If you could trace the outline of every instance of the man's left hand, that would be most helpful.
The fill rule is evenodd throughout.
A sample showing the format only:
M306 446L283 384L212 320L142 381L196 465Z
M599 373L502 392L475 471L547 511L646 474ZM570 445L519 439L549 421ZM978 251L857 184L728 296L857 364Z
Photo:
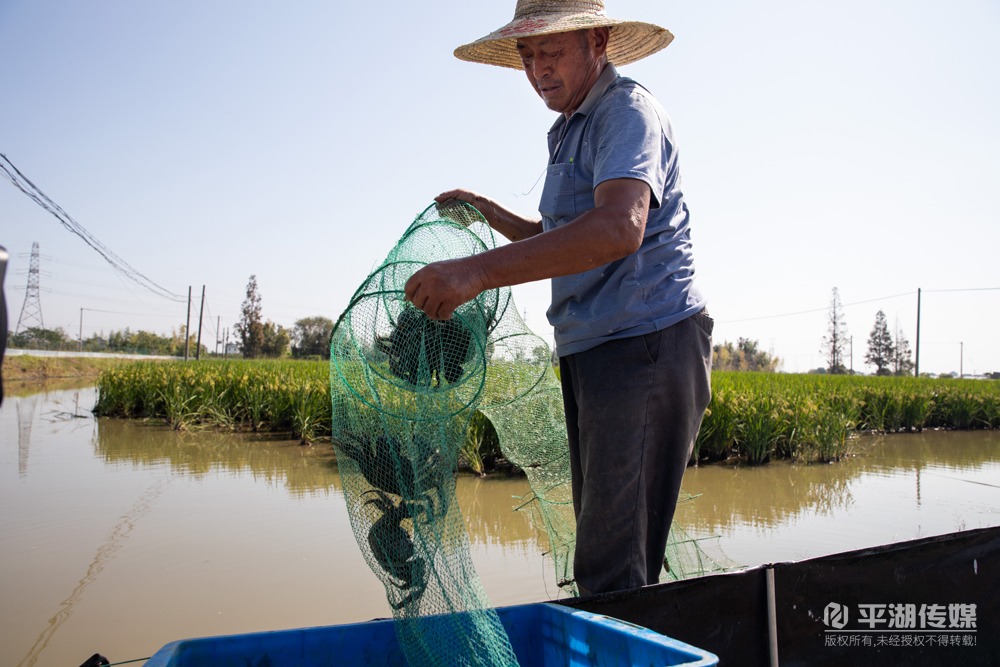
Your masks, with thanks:
M487 288L484 273L474 255L469 257L432 263L420 269L410 277L405 286L406 299L412 303L433 320L449 320L457 307L476 297Z

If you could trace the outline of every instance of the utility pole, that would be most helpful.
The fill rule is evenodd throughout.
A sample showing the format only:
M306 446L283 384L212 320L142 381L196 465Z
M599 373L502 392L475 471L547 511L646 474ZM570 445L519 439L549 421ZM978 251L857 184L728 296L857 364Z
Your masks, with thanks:
M850 354L851 358L850 367L850 375L854 376L853 363L853 334L850 337Z
M228 346L229 328L227 327L225 331L224 342L223 346L224 348L224 359L227 360L228 358Z
M80 310L80 322L79 345L79 351L83 351L82 325L83 321L83 307Z
M221 316L217 316L216 339L215 352L216 356L218 352L218 347L220 340L221 328L220 330L221 322Z
M964 342L960 342L960 378L961 380L964 376Z
M203 285L199 318L198 332L196 354L196 361L200 360L201 336L205 297L205 285Z
M915 358L914 377L920 378L919 371L920 338L920 324L921 302L921 289L918 288L917 318L916 333Z
M190 319L192 288L189 286L187 313L187 319L184 333L185 337L185 346L184 359L186 363L189 357Z

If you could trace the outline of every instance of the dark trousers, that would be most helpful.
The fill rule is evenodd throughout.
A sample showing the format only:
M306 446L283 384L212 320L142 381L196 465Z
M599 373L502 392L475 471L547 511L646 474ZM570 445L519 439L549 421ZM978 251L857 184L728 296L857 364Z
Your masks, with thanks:
M607 342L590 350L560 358L560 370L571 459L573 499L577 523L574 575L581 594L595 594L657 583L682 478L711 395L712 319L703 311L659 332Z

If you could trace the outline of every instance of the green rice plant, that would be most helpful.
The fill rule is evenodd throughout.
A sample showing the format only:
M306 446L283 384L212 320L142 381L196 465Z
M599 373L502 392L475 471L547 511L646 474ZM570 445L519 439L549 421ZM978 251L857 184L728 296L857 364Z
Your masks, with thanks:
M329 396L321 388L311 383L299 388L296 397L291 406L291 421L293 437L300 438L303 444L310 444L315 441L321 430L321 421L324 413L323 406L330 404Z
M884 387L876 387L872 386L865 389L863 393L862 426L865 430L884 432L891 431L896 424L901 422L901 410L898 402L893 394Z
M781 421L778 415L774 399L769 394L760 394L746 406L737 441L742 453L746 455L748 463L755 465L766 463L770 458L781 435L782 430Z
M272 429L283 430L290 428L296 433L301 434L302 430L296 431L294 412L297 404L300 408L300 416L303 414L301 410L301 396L303 391L313 392L312 382L303 380L297 382L286 377L284 373L278 373L277 377L267 380L268 400L267 398L268 412L267 421Z
M980 416L985 428L990 429L1000 428L1000 396L992 395L985 395L983 398Z
M696 439L692 457L695 463L700 460L715 461L727 458L733 449L738 429L737 400L735 396L729 392L724 390L713 391L710 404L703 418L701 428Z
M202 392L201 399L201 403L198 410L198 417L199 421L230 429L235 427L235 420L230 413L227 398L227 390L224 389L218 392L212 390L214 386L209 390Z
M888 390L886 392L887 399L883 425L885 431L896 432L901 430L903 423L903 401L901 396L894 391Z
M242 418L248 421L251 430L255 432L259 431L268 413L268 404L269 392L264 382L257 380L248 382L245 374L238 386L241 395Z
M697 466L703 449L707 450L704 444L714 436L717 417L710 404L703 415L699 430L692 448L691 456L688 462L689 466Z
M846 415L834 409L816 411L812 432L815 448L816 457L822 462L838 461L849 453L850 437L855 428L855 423Z
M808 434L818 408L813 397L803 392L796 392L785 401L781 412L782 432L776 444L775 455L784 458L802 458L802 448L808 444Z
M962 430L971 428L978 419L981 405L975 396L962 391L954 391L949 393L943 402L942 409L947 413L951 427Z
M929 396L921 392L917 392L909 395L902 402L901 416L902 420L902 425L908 431L922 431L928 417L932 409L933 404Z
M188 428L197 417L198 411L193 405L200 392L195 388L179 383L175 383L171 387L159 391L159 395L162 402L166 420L176 430L182 430Z
M483 453L484 447L487 443L487 435L489 420L477 409L470 420L465 437L461 444L460 453L462 461L475 473L481 476L485 475L485 466Z

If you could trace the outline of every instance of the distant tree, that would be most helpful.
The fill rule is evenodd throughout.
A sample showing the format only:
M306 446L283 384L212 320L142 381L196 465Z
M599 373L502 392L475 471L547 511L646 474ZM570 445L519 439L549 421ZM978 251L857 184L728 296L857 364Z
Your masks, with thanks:
M291 339L291 333L281 325L267 320L263 327L263 337L262 352L265 357L281 357L287 352Z
M8 331L8 347L14 349L30 349L51 350L76 349L78 345L74 340L70 339L62 328L50 329L31 327L23 330L17 334Z
M893 361L895 352L892 335L889 331L884 311L880 310L876 314L875 323L868 339L868 351L865 356L866 363L876 367L876 375L882 376L890 374L890 367Z
M85 350L99 351L104 350L116 352L176 356L184 356L184 346L183 339L175 333L167 336L141 330L134 332L127 327L120 331L111 331L106 338L94 336L84 341ZM192 336L190 342L189 349L193 355L197 346L196 338ZM207 354L207 347L203 344L201 348L202 354Z
M909 342L900 328L897 320L894 335L893 374L897 376L908 376L913 374L914 368L914 364L911 358L912 353Z
M775 372L779 369L781 362L778 357L772 357L769 353L759 349L758 341L740 337L736 345L728 341L713 347L713 369L723 371L742 371Z
M329 360L330 352L330 339L334 325L333 321L325 317L317 316L300 319L296 322L292 331L292 355L296 357L319 356Z
M183 357L185 352L185 335L188 329L184 323L179 326L179 332L173 329L170 339L170 355ZM192 334L187 336L188 342L187 348L190 355L196 354L197 342L197 334ZM207 348L203 343L201 355L207 354Z
M827 333L823 340L821 351L826 358L828 374L843 374L847 372L843 362L844 356L844 348L848 341L847 328L843 313L843 307L840 301L838 288L834 287L832 291L831 303L829 308Z
M538 345L532 349L532 364L542 365L545 363L550 362L551 358L550 351L546 345Z
M102 329L101 334L94 333L89 337L84 339L83 344L83 351L88 352L105 352L108 348L107 339Z
M261 355L264 339L263 325L262 320L261 297L258 290L255 274L251 276L246 289L246 299L242 304L240 321L234 327L245 359L254 359Z

